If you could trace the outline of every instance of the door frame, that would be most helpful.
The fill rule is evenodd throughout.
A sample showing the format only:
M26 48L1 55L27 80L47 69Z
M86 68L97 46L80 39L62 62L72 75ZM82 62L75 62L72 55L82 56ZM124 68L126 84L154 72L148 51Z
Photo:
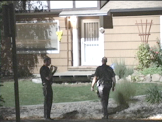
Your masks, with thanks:
M98 17L98 19L94 18L96 19L81 19L81 42L80 40L81 44L81 64L82 66L87 65L94 65L92 66L96 65L100 65L101 63L102 62L95 63L95 64L87 62L84 62L84 55L85 57L84 53L84 49L82 45L84 41L84 22L98 22L99 26L98 25L99 29L98 27L99 38L98 36L100 43L100 50L102 54L98 57L100 58L104 56L104 34L100 33L99 31L100 25L100 21Z

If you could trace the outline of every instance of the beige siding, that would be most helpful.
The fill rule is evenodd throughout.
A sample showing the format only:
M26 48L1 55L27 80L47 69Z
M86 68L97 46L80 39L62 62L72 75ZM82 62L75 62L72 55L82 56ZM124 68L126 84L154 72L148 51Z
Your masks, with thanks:
M141 39L139 35L138 27L135 24L137 20L137 23L141 23L141 19L143 24L145 22L150 23L152 19L153 21L153 23L151 27L150 34L151 34L148 39L149 41L150 46L152 46L156 45L156 41L160 38L160 17L159 15L155 15L151 16L147 15L149 16L129 16L117 17L113 17L113 29L106 29L105 32L104 48L105 56L107 56L109 58L109 62L108 63L110 64L114 62L114 60L121 60L119 59L125 60L126 65L131 66L133 66L137 64L138 62L135 57L136 57L136 54L138 47L141 43ZM143 32L145 32L146 26L143 26ZM140 32L142 32L142 29L140 25L139 30L140 28ZM147 26L147 33L148 31L150 26Z
M125 60L126 65L131 66L135 66L138 62L135 57L136 57L136 53L139 45L141 44L141 40L138 34L139 34L137 26L135 25L136 21L139 22L146 22L146 18L149 23L152 19L153 20L153 24L151 28L151 34L149 37L149 44L152 46L156 44L157 38L160 38L160 16L158 15L151 16L147 15L149 16L129 16L117 17L113 17L113 29L105 29L104 44L104 52L106 57L108 57L108 64L112 64L115 60L119 60L120 59ZM47 54L47 56L51 57L52 61L52 64L57 66L58 68L58 72L62 72L67 71L67 64L68 62L70 66L71 65L71 61L67 62L67 32L65 22L65 18L59 17L54 17L54 19L59 20L60 28L63 32L62 40L60 42L60 47L59 53L53 54ZM37 74L38 73L40 68L43 64L43 60L39 55L38 58L38 62L36 67L34 68L33 73ZM72 35L70 29L69 31L69 57L71 60L71 41ZM87 19L87 17L83 17L79 19ZM80 29L80 24L79 26L79 31ZM80 37L80 32L79 35Z
M58 68L58 72L62 72L67 71L67 31L65 23L65 18L59 17L52 17L56 20L59 20L60 31L61 29L63 32L62 40L58 43L60 43L60 47L58 48L60 48L59 53L51 54L45 54L50 57L51 57L52 61L51 60L51 64L56 65ZM34 68L32 72L35 74L39 74L39 70L40 68L43 64L43 57L42 59L39 55L38 57L38 62ZM71 60L71 33L69 28L69 50L70 48L69 53L69 57ZM69 64L71 63L69 60ZM25 55L27 55L26 53Z

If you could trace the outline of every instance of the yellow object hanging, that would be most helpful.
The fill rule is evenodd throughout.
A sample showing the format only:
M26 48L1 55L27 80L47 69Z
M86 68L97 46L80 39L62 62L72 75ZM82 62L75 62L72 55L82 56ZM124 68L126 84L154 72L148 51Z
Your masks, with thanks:
M59 41L61 41L63 33L62 29L61 31L57 31L56 33Z

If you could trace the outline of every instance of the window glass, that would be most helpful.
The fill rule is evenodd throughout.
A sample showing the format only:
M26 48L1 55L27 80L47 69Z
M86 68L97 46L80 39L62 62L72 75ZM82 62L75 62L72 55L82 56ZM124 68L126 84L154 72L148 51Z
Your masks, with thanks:
M90 7L97 7L97 1L93 0L95 1L75 1L75 4L76 8Z
M56 9L69 8L73 8L73 1L50 1L50 8L52 9Z
M47 10L48 9L48 5L47 1L27 1L26 4L26 10L38 10L36 9L42 10L40 9Z
M36 21L18 22L16 24L16 29L17 33L16 40L17 52L20 53L57 53L59 50L59 44L56 33L58 30L59 32L58 27L59 27L58 22L57 20L53 21Z

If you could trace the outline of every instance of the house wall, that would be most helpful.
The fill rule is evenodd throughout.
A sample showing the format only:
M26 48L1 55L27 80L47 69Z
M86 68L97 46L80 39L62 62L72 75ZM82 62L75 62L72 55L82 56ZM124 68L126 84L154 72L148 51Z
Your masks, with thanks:
M45 54L51 58L51 64L57 66L58 68L57 72L60 72L67 71L67 62L69 63L69 65L71 65L71 61L70 61L68 62L67 60L67 44L69 44L69 59L71 59L71 39L72 41L71 37L72 33L71 35L71 29L69 29L69 34L68 39L69 37L69 43L67 43L67 31L66 26L65 22L66 24L66 19L62 17L52 17L53 19L58 20L59 20L60 31L61 30L63 31L63 35L61 41L59 43L60 45L59 46L60 50L59 48L59 53ZM39 74L40 67L43 65L43 58L40 56L36 56L38 57L37 60L38 58L38 63L36 65L38 66L34 67L34 68L32 72L35 74ZM21 55L27 55L24 57L28 57L28 54L18 54L19 55L20 55L19 57L21 58ZM22 17L17 17L17 20L20 20L21 18Z
M146 16L119 16L121 17L114 16L113 19L113 28L111 29L105 29L104 40L104 55L109 58L108 59L108 64L112 64L114 60L118 60L121 59L125 60L126 65L129 66L134 66L138 63L135 57L136 57L136 53L139 45L141 44L141 40L138 34L139 34L137 26L135 24L137 20L138 24L142 19L142 22L146 22L146 18L148 22L152 22L150 21L153 20L153 25L152 23L149 39L149 44L152 46L156 44L157 38L161 39L160 38L160 15L154 15L148 16L150 15ZM58 43L60 43L60 48L59 53L51 54L47 54L47 56L51 57L52 61L51 65L52 64L58 66L58 72L63 72L68 70L67 67L67 61L71 67L71 61L69 60L69 62L67 60L67 31L65 22L65 18L61 17L53 17L54 19L59 20L60 30L64 31L63 32L62 40ZM38 62L36 67L34 67L33 73L35 74L39 74L39 70L40 68L43 64L43 60L39 55L38 57ZM71 46L72 38L71 34L72 32L70 28L69 30L69 59L70 59L71 59L72 51ZM79 24L82 19L90 19L99 18L97 17L82 17L80 18L79 19ZM81 30L80 26L78 26L79 32L79 37L81 36L80 34ZM148 25L147 30L149 27ZM141 26L140 29L141 31Z
M71 65L71 61L69 61L71 60L67 61L68 57L67 52L67 44L69 44L69 59L71 59L71 50L72 52L71 45L71 39L72 41L71 37L72 33L71 35L71 29L69 29L69 33L68 35L70 36L67 36L67 32L66 25L65 26L66 21L65 23L65 18L59 17L54 17L54 19L59 20L60 31L61 30L63 31L63 35L61 40L60 43L60 48L59 46L60 50L59 53L53 54L47 54L47 56L51 57L51 63L52 65L56 65L58 68L57 72L60 72L67 71L67 63L69 63L69 67ZM40 68L43 64L43 59L40 57L38 57L39 61L38 65L37 63L37 68L35 68L33 72L37 74L38 72L39 74L39 70ZM69 43L67 43L67 37L69 38Z
M151 22L152 19L153 21L150 32L152 34L149 36L148 43L152 46L156 45L157 38L160 39L160 16L158 15L150 15L145 16L117 16L113 17L113 29L105 29L104 51L105 56L107 56L109 61L107 62L110 64L112 64L114 60L121 60L119 59L125 60L126 65L129 66L135 66L138 62L136 58L136 54L138 47L141 43L141 40L139 34L138 36L139 32L137 26L135 25L136 21L139 23L140 23L142 19L143 24L147 19L147 22ZM145 31L145 28L146 26L143 26L143 31ZM139 27L140 31L142 32L141 27ZM147 30L149 29L149 26L147 26Z

